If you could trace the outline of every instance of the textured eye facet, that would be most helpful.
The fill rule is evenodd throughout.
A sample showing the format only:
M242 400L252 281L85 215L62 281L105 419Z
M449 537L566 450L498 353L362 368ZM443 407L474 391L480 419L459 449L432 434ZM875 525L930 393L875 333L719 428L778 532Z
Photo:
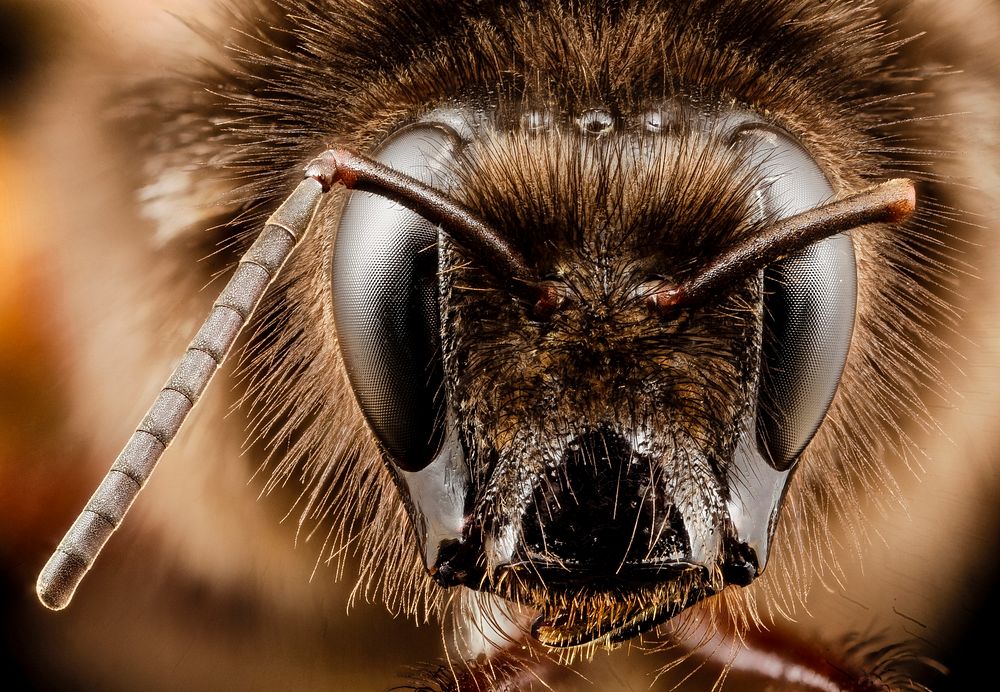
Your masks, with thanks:
M764 456L778 471L790 468L814 435L825 416L840 381L852 337L856 302L856 263L850 236L841 234L820 241L765 271L765 315L761 391L758 405L757 438ZM756 127L746 133L753 137L749 155L751 164L763 177L758 193L761 214L770 219L786 218L819 205L833 197L833 190L816 163L803 148L784 133Z
M442 385L439 359L438 252L438 228L414 212L377 194L355 191L346 201L336 239L333 266L333 285L337 339L354 393L370 426L385 452L402 470L416 471L430 463L440 442ZM396 132L375 154L379 161L440 190L449 188L448 167L462 141L452 128L438 124L420 123Z

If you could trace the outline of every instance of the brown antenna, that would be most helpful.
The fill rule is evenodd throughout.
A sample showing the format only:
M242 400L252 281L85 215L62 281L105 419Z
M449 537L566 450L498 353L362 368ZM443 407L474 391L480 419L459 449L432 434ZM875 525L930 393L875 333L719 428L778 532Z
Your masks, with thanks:
M440 191L371 159L343 149L335 150L331 149L320 155L307 170L307 174L323 182L325 189L338 182L349 189L368 190L389 198L409 208L430 222L446 229L450 237L479 260L484 268L506 284L511 291L534 302L540 296L538 282L522 256L512 244L472 211Z
M762 233L752 237L719 256L694 276L678 285L666 286L651 294L646 300L659 312L670 315L678 309L694 307L708 300L757 271L820 240L867 224L880 223L896 223L906 219L916 208L914 184L909 179L892 179L843 198L779 221Z

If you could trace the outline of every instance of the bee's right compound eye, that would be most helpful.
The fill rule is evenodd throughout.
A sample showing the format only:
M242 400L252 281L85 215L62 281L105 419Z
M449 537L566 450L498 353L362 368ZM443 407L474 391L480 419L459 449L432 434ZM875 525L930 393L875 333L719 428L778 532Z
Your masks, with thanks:
M439 445L443 428L443 393L439 346L438 254L439 228L423 217L386 197L363 191L353 191L345 204L336 237L332 276L337 339L354 393L375 436L394 464L406 471L418 471L431 462ZM374 159L437 189L447 190L451 183L448 169L463 141L451 127L435 123L418 123L394 133L376 152Z

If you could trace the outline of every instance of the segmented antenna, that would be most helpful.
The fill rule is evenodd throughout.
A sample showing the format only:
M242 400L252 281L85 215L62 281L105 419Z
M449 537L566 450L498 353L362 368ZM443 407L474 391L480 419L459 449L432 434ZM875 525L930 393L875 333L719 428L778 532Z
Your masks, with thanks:
M81 581L145 484L166 448L170 444L215 373L227 357L241 331L257 307L265 291L310 225L326 186L311 175L304 180L267 221L262 232L240 261L237 270L214 304L210 313L151 407L74 524L69 530L39 575L36 586L38 597L45 606L58 611L68 605Z
M218 368L223 363L266 290L300 238L307 232L322 196L337 183L349 189L368 190L406 206L446 229L456 240L482 259L484 265L516 289L533 296L536 287L523 258L514 247L470 210L440 192L364 156L342 149L326 151L308 165L305 179L268 220L263 231L245 255L185 354L136 430L89 501L39 575L35 588L42 603L55 611L67 607L84 576L125 515Z

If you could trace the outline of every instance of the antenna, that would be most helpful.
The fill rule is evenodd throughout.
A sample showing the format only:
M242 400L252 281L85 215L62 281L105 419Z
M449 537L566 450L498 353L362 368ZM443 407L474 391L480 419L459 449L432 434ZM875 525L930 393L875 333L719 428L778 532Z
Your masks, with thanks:
M916 202L914 184L909 179L894 179L872 186L859 192L779 221L762 233L749 238L719 256L694 276L679 285L667 286L651 294L651 304L663 314L669 314L680 308L688 308L701 303L755 272L820 240L864 225L876 223L897 223L906 219L915 209Z
M144 486L164 452L174 438L257 307L266 290L302 236L307 232L323 195L337 183L347 188L371 191L410 208L444 228L514 290L534 297L537 287L521 254L506 240L470 210L440 192L364 156L342 149L325 151L306 167L305 178L267 221L263 230L245 255L180 362L105 477L42 570L35 587L42 604L57 611L67 607L82 580Z
M299 240L308 230L323 194L328 188L310 174L268 219L262 232L242 258L235 273L221 293L182 359L84 509L58 546L38 577L36 591L41 602L50 609L60 610L68 605L81 581L149 478L160 458L176 435L215 373L222 364L271 283Z

